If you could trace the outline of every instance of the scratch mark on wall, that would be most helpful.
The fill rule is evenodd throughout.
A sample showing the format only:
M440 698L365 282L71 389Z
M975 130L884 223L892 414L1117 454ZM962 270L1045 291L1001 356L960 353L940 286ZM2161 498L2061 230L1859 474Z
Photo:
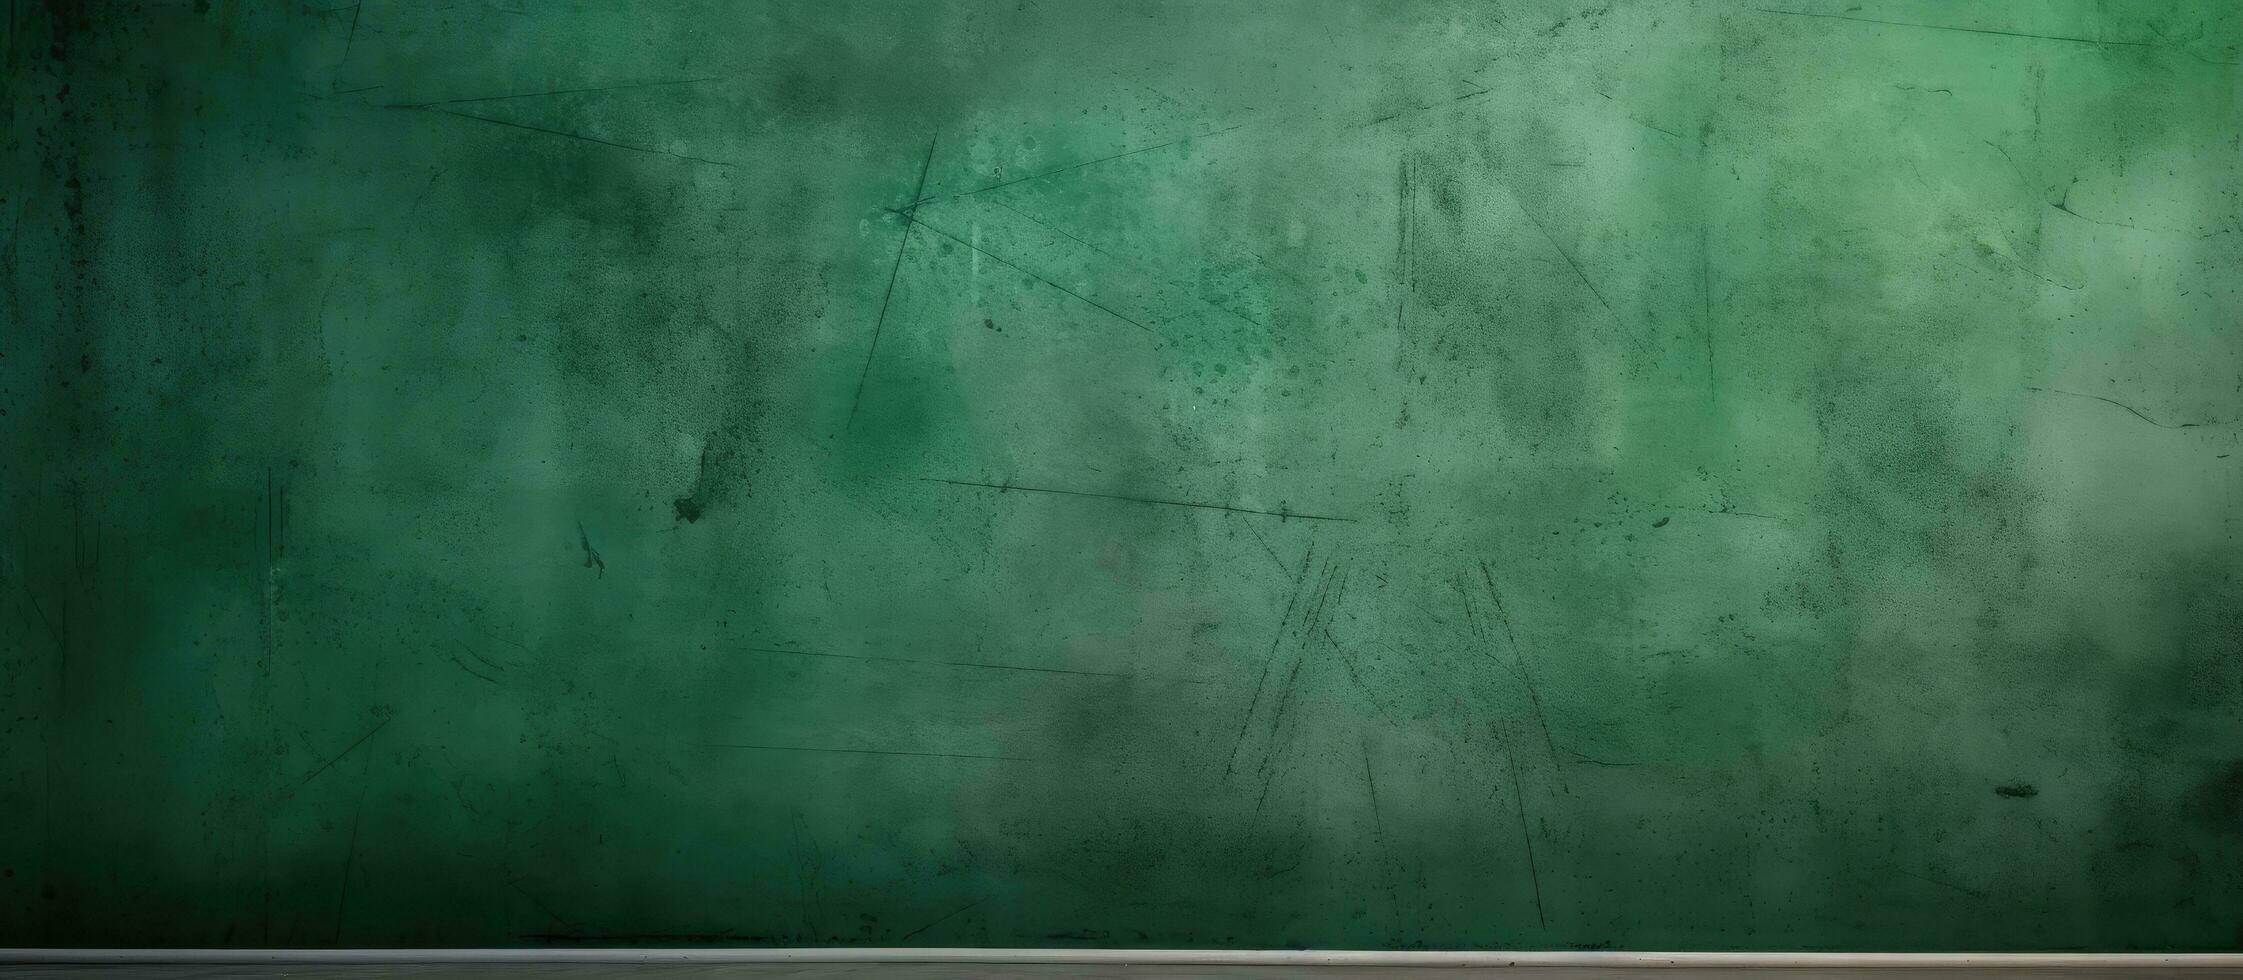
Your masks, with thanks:
M567 95L601 93L649 88L690 85L722 80L736 77L732 75L711 75L684 79L630 83L496 95L451 98L408 103L388 103L384 108L429 108L435 106L549 97Z
M988 899L984 898L976 900L958 908L899 937L897 941L901 943L914 938L943 923L948 921L985 903Z
M338 754L307 774L301 782L307 784L349 755L377 734L394 719L395 713L385 714L373 727Z
M899 213L905 218L905 227L899 242L872 336L868 346L844 427L852 427L860 405L865 385L876 354L900 270L914 229L917 225L915 218L919 195L923 192L939 136L939 132L930 136L913 195L913 202Z
M1133 680L1149 679L1173 683L1210 683L1203 679L1172 677L1150 677L1146 675L1018 665L928 660L905 658L842 654L778 647L749 646L738 648L755 653L916 665L920 666L1014 671Z
M1514 656L1514 663L1527 693L1548 752L1552 760L1562 788L1570 791L1564 780L1563 767L1547 722L1547 716L1542 704L1530 665L1517 639L1511 619L1507 613L1487 562L1483 560L1479 564L1487 590Z
M1188 135L1163 142L998 182L970 190L932 197L915 199L914 206L932 201L976 195L1021 183L1071 172L1109 162L1188 143L1194 140L1225 134L1241 128L1247 124L1241 123L1229 127Z
M1059 283L956 235L927 223L913 212L890 211L906 218L909 222L993 260L1140 330L1165 343L1167 338L1155 329Z
M597 550L590 543L584 526L580 520L577 524L580 537L580 546L584 555L583 567L596 570L598 577L604 577L605 564L603 559Z
M1037 487L1014 484L996 484L935 478L919 478L921 482L931 482L958 486L991 489L1006 492L1016 491L1107 499L1145 504L1191 508L1261 516L1277 517L1283 520L1298 520L1354 523L1354 518L1297 513L1284 509L1273 511L1214 504L1106 493Z
M749 743L703 742L702 747L787 752L821 753L905 757L941 758L999 761L1018 761L1027 762L1046 761L1037 758L981 754L831 747L778 745Z
M1226 779L1235 772L1238 755L1245 742L1246 734L1275 661L1277 652L1291 622L1292 614L1305 590L1307 573L1315 551L1316 543L1313 534L1304 555L1300 572L1293 577L1295 587L1281 616L1265 657L1263 666L1248 705L1241 718L1239 729L1232 749L1227 758L1225 773Z
M1547 920L1543 897L1539 882L1539 874L1531 832L1524 807L1523 791L1518 772L1517 760L1508 739L1502 739L1513 790L1513 797L1523 845L1530 873L1538 920L1543 927L1547 929Z
M2146 42L2109 40L2105 39L2027 33L1997 30L1886 20L1840 14L1758 8L1753 8L1757 12L1781 15L1838 20L1869 24L2020 38L2049 40L2093 45L2100 47L2118 46L2127 47L2160 48L2164 46Z
M2188 422L2168 423L2152 417L2125 403L2103 396L2042 387L2027 386L2025 390L2038 393L2063 395L2078 398L2090 399L2118 407L2137 418L2154 426L2170 429L2187 429L2223 424L2218 420L2210 420L2202 422Z
M437 107L425 107L417 111L477 121L493 125L566 138L577 141L639 153L669 157L681 160L727 168L737 167L735 163L614 141L567 131L466 113Z

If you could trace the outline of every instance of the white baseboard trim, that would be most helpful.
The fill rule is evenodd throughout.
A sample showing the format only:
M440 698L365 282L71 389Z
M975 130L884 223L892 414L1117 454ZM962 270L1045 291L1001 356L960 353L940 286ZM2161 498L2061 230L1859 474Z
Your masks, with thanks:
M771 963L838 964L1008 964L1188 966L1401 967L1537 967L1751 969L1827 969L1831 968L2120 970L2193 969L2243 971L2243 953L1801 953L1541 951L1496 952L1317 950L1248 951L1159 949L838 948L546 949L110 949L0 948L0 965L238 965L543 964Z

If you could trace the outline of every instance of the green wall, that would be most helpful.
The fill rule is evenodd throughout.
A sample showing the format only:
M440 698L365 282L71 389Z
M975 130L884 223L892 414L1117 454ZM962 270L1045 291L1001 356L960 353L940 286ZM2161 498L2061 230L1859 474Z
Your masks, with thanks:
M2243 941L2243 142L2243 6L2219 2L1371 2L1208 0L340 0L9 3L0 418L0 943L296 946L681 944L1764 949L2234 949Z

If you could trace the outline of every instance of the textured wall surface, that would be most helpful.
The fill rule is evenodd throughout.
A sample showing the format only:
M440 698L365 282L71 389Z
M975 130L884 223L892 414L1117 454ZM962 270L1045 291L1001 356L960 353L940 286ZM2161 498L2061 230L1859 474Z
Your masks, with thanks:
M2221 2L1291 2L1240 0L333 0L8 3L0 441L0 941L12 944L796 944L1637 948L2234 948L2243 942L2243 111L2243 6Z

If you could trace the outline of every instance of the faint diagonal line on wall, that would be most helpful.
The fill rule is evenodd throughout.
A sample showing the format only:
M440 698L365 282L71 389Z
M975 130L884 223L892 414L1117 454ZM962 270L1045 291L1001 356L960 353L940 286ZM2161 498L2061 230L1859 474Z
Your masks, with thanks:
M1187 135L1160 143L1002 181L969 190L915 199L914 206L931 201L976 195L1022 183L1083 169L1101 164L1183 144L1191 141L1225 134L1244 127L1249 123L1240 123L1226 128Z
M434 106L599 93L661 87L690 85L722 80L735 77L731 75L714 75L693 78L593 86L533 92L441 99L407 103L389 103L384 108L429 108Z
M467 113L431 106L404 106L421 111L477 121L499 126L561 137L582 142L651 155L659 155L687 161L729 168L738 166L731 162L618 142L566 131Z
M2149 42L2113 40L2057 35L2036 34L2022 32L1887 20L1839 14L1760 8L1754 8L1756 12L1771 14L1839 20L1877 25L1948 31L2019 38L2049 40L2105 46L2117 46L2159 48L2168 47Z
M1167 682L1202 684L1208 681L1191 678L1149 677L1145 675L1034 666L929 660L908 658L845 654L778 647L746 646L737 648L753 653L913 665L929 667L1015 671L1062 675L1134 680L1153 680Z
M906 226L898 245L890 276L852 399L844 429L850 428L856 416L869 372L874 360L903 260L916 222L912 220L917 207L917 199L923 191L939 137L938 133L930 136L913 196L913 203L899 213L906 219Z
M895 750L735 743L708 742L700 743L702 747L768 751L866 755L881 756L966 759L997 761L1044 761L1036 758L977 754Z
M958 236L932 225L917 217L915 208L906 210L890 210L915 224L1023 274L1136 328L1164 342L1168 339L1147 325L1100 303L1053 280Z
M1086 491L934 478L919 478L920 482L930 482L958 486L991 489L1003 492L1018 491L1106 499L1138 503L1210 510L1253 515L1278 517L1282 520L1305 520L1355 523L1355 518L1294 513L1287 510L1271 511L1222 505Z

